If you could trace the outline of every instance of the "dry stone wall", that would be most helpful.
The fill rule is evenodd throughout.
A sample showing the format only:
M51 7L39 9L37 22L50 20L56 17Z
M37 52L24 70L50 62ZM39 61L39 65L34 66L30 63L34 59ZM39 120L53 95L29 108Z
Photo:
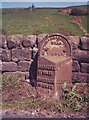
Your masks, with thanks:
M73 82L86 83L88 83L89 81L89 38L87 37L82 37L74 36L70 36L69 38L72 49L72 53L73 63L72 76Z
M0 55L2 62L2 74L18 74L20 79L24 80L29 79L30 67L32 61L31 56L33 46L35 46L36 42L36 40L37 38L39 43L46 35L47 34L42 34L37 36L35 35L24 36L22 35L16 35L6 36L2 35L0 36L0 40L1 56ZM72 52L71 53L73 61L72 77L72 81L74 82L81 83L88 83L89 81L89 38L87 37L70 36L66 36L71 45L71 48Z

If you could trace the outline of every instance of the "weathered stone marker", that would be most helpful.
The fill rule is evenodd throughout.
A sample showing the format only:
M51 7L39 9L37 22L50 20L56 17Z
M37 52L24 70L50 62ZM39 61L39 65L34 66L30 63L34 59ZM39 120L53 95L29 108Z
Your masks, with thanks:
M64 82L71 83L72 81L71 82L72 72L72 64L71 51L71 47L68 41L63 35L59 34L53 34L46 36L42 41L40 44L40 47L38 61L37 79L37 86L53 90L54 92L54 96L57 97L58 97L58 96L60 89L60 85L64 84Z

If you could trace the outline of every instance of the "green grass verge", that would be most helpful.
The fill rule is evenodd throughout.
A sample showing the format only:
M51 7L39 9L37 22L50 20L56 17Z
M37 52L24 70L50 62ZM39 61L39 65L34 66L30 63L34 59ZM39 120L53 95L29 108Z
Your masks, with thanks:
M83 26L87 31L89 34L89 15L85 17L82 22Z
M84 34L80 28L76 25L72 23L72 17L70 16L66 16L58 14L58 9L36 9L36 11L33 11L21 9L3 9L2 12L3 10L2 21L3 21L2 24L2 28L6 31L7 35L16 34L21 34L26 35L31 34L42 33L46 33L59 32L64 34L77 35L81 36L84 35Z

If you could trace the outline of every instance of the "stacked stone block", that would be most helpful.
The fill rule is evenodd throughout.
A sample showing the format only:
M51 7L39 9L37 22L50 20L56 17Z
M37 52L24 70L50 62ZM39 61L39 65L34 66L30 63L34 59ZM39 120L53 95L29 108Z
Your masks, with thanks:
M76 83L74 82L81 83L88 83L89 81L89 38L87 37L70 36L69 35L69 39L72 49L72 54L73 62L72 77L73 82Z
M42 40L46 35L47 34L42 34L37 36L33 35L26 36L20 35L13 35L7 36L1 35L0 38L0 50L1 55L0 57L2 61L2 74L14 74L18 73L21 78L21 79L25 79L25 80L29 78L29 71L32 59L31 61L31 59L32 47L35 46L36 41L37 37L38 39L39 44ZM70 36L66 36L70 43L71 47L71 54L73 61L72 77L72 81L75 83L88 83L89 81L89 38L87 37Z
M31 35L31 36L26 37L22 35L12 35L7 37L3 35L1 37L2 41L0 46L2 47L2 52L1 56L2 64L2 74L18 74L21 79L24 80L29 79L29 71L31 63L31 58L32 46L34 46L36 41L36 36Z

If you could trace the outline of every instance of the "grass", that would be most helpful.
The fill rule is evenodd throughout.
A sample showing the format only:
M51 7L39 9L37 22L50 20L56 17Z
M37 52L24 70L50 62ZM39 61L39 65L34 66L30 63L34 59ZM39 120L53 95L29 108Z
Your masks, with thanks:
M82 22L82 23L84 27L87 31L89 34L89 15L87 16L86 16Z
M15 87L16 88L18 86L20 82L18 78L18 75L3 75L2 78L2 89L5 89L9 87Z
M2 21L3 21L2 24L2 28L6 30L4 31L7 31L7 35L16 34L21 34L26 35L40 33L46 33L59 32L65 34L77 35L81 36L84 35L84 34L80 28L76 25L72 23L72 17L70 16L66 16L58 14L58 9L36 9L36 11L32 11L21 9L3 9L2 12L3 10Z

